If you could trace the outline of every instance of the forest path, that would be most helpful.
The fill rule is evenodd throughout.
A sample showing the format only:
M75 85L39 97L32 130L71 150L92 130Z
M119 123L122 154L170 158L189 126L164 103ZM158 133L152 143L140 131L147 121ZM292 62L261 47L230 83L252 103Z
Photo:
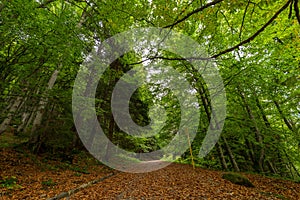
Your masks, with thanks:
M76 191L65 199L74 200L89 199L93 200L112 199L240 199L283 199L300 200L300 184L289 181L271 178L267 178L260 175L245 174L255 186L255 188L249 188L234 184L221 178L224 172L197 168L193 169L192 165L173 163L161 169L146 173L128 173L112 170L103 165L89 163L85 159L81 164L78 159L73 165L67 165L61 162L46 160L41 157L35 157L29 154L18 153L10 150L0 150L0 200L23 199L49 199L70 191ZM165 163L161 161L154 161L150 162L141 162L140 167L145 169L154 165L164 165ZM16 184L9 183L13 188L2 187L5 181L12 177L16 180Z
M300 185L291 185L284 181L275 179L273 180L254 175L245 175L257 186L254 188L248 188L243 186L235 185L221 178L223 172L207 170L199 168L193 169L193 166L182 164L172 164L159 170L147 173L119 173L112 177L79 192L69 199L155 199L241 199L300 199ZM141 164L146 166L146 163Z

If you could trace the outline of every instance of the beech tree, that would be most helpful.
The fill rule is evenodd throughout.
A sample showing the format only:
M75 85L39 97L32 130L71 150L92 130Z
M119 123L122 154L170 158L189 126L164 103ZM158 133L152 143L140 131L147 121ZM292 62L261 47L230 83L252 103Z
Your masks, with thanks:
M212 167L226 170L245 171L254 171L262 173L278 174L291 178L299 177L300 163L300 131L299 127L300 111L299 103L300 39L299 0L285 0L271 1L263 0L243 1L239 0L189 1L182 0L174 1L155 0L129 1L67 0L63 1L51 0L22 1L18 0L5 0L0 2L0 110L0 134L4 134L13 130L14 134L28 138L27 144L36 153L48 151L71 151L75 148L83 148L77 135L72 114L72 89L78 71L88 59L95 47L106 39L124 31L141 27L162 27L182 33L192 38L203 46L209 58L218 68L224 82L227 99L227 116L222 134L215 148L205 157L201 159L194 155L191 160L190 148L178 161L191 163L193 158L197 165ZM197 73L187 61L169 52L158 50L155 55L150 49L146 52L129 53L116 60L104 74L97 89L97 117L107 136L112 142L129 151L136 152L146 152L158 150L169 143L178 129L180 118L180 105L174 94L167 91L161 92L157 83L141 88L135 93L130 102L131 114L136 123L144 126L149 123L149 108L158 100L153 98L157 94L162 95L160 104L168 111L165 125L161 131L153 137L135 138L121 131L115 123L110 110L111 93L115 84L124 74L135 66L143 66L150 62L171 66L185 76L196 91L201 117L197 134L191 145L192 152L199 152L211 118L214 114L211 109L211 98L206 84L201 74Z

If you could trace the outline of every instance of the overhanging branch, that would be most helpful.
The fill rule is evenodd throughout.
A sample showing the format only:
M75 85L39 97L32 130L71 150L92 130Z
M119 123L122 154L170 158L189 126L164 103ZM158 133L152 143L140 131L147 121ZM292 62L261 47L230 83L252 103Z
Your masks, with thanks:
M299 24L300 26L300 17L298 4L298 0L294 0L294 6L295 14Z
M207 3L207 4L189 13L184 17L178 20L172 24L166 26L163 28L171 28L171 29L176 25L182 22L187 19L194 14L195 14L202 11L203 10L209 7L217 4L225 0L216 0L210 3Z
M232 51L245 44L250 42L256 38L260 33L264 31L266 27L267 27L277 18L279 14L287 8L292 2L292 0L289 0L284 6L279 9L269 21L256 32L250 37L247 39L228 49L224 50L217 54L211 57L212 58L216 58L222 55Z

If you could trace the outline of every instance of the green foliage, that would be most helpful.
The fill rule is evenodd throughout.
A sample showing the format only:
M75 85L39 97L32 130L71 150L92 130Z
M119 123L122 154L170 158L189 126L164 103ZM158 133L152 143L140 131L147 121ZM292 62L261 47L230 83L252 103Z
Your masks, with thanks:
M70 155L74 146L81 150L81 146L76 134L72 112L72 89L79 68L85 65L93 48L104 40L116 34L133 28L153 26L158 27L170 26L175 31L186 34L201 44L210 57L215 57L214 62L223 78L227 96L227 117L222 134L228 141L219 140L220 149L214 149L205 159L196 159L196 164L211 168L232 170L235 162L242 171L254 171L266 174L274 174L295 179L299 178L300 165L299 108L299 67L300 55L299 24L295 12L289 12L288 7L274 18L274 14L288 1L222 1L213 6L209 6L199 12L194 12L211 1L118 1L114 0L104 2L92 1L25 1L15 0L0 2L0 41L0 124L8 119L13 131L7 129L5 134L0 133L0 147L10 147L25 142L37 153L49 152L53 154L67 151ZM157 119L162 126L151 127L158 132L154 136L134 137L120 130L112 120L111 105L111 94L115 85L124 74L135 67L143 68L145 65L170 66L184 75L196 93L199 105L200 119L198 132L192 144L193 152L199 151L213 112L210 103L212 94L208 93L208 87L199 73L194 71L188 61L177 60L179 55L154 48L141 51L137 46L137 52L126 53L113 62L100 79L96 93L96 113L100 124L108 138L119 147L132 152L151 152L167 146L178 130L181 118L180 104L174 92L163 87L155 77L151 78L152 83L141 87L132 95L129 105L131 118L137 125L144 126L149 125L151 117L156 119L155 111L159 111L158 106L166 110L166 119ZM31 132L34 118L39 112L43 112L41 123L35 132ZM52 89L47 86L55 70L59 73ZM187 152L179 161L190 164L191 160ZM137 75L146 78L142 71L136 70ZM167 68L162 67L160 73L168 73ZM14 103L18 102L17 109L13 111ZM40 104L46 105L39 111ZM265 24L272 18L272 23ZM220 51L224 54L216 56ZM177 154L176 147L172 151ZM240 43L239 47L231 48ZM153 71L158 70L152 66Z
M18 180L15 176L10 176L12 177L3 177L0 181L0 185L1 187L5 187L5 188L13 190L14 189L18 189L22 187L21 185L17 184Z

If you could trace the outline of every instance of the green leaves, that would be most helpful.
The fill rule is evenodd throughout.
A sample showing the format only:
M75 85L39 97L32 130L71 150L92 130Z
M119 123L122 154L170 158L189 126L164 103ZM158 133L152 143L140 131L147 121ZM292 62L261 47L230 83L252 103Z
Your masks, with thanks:
M292 2L287 0L273 1L170 1L157 0L129 1L41 1L43 2L14 0L1 2L0 37L0 96L1 122L10 115L16 125L31 127L30 116L36 116L36 106L41 99L48 99L43 122L43 129L36 135L45 134L42 141L36 141L40 145L64 147L71 144L74 133L71 109L71 98L73 83L79 68L89 57L90 52L104 40L118 33L137 27L175 25L169 27L198 41L210 56L214 58L226 85L228 111L226 124L223 133L241 169L249 169L247 164L254 168L260 158L260 149L267 150L262 157L264 164L264 171L271 172L273 164L278 173L285 170L282 166L295 164L295 168L291 167L290 174L294 174L300 169L299 160L299 94L300 30L295 11L291 13L286 5ZM111 118L110 97L109 91L113 90L114 84L129 70L138 64L141 68L146 64L142 60L173 67L185 76L194 88L199 100L199 109L201 113L201 126L192 147L198 150L201 145L209 123L210 113L210 99L206 85L200 74L196 74L186 61L175 61L180 56L152 47L156 50L148 49L144 52L140 49L122 56L116 66L111 66L104 74L97 89L96 110L99 120L108 132ZM167 120L160 132L153 137L134 138L120 131L114 123L110 138L125 149L144 152L154 151L167 145L177 131L181 117L180 104L173 93L161 87L158 80L153 79L154 84L140 87L131 98L130 111L132 118L137 124L145 126L150 122L150 113L160 106L166 109ZM51 75L56 70L60 71L52 91L44 93ZM21 95L23 103L12 113L10 107ZM217 167L221 166L217 159L210 163L208 158L202 162ZM224 156L225 162L233 162L225 150ZM261 134L262 142L258 142L255 134L258 130ZM218 151L213 150L210 157L219 158ZM221 142L220 147L225 149L225 145ZM159 55L166 59L154 58ZM248 115L250 109L253 116ZM160 73L165 73L166 67ZM143 77L142 72L136 71ZM179 45L174 43L174 48Z

